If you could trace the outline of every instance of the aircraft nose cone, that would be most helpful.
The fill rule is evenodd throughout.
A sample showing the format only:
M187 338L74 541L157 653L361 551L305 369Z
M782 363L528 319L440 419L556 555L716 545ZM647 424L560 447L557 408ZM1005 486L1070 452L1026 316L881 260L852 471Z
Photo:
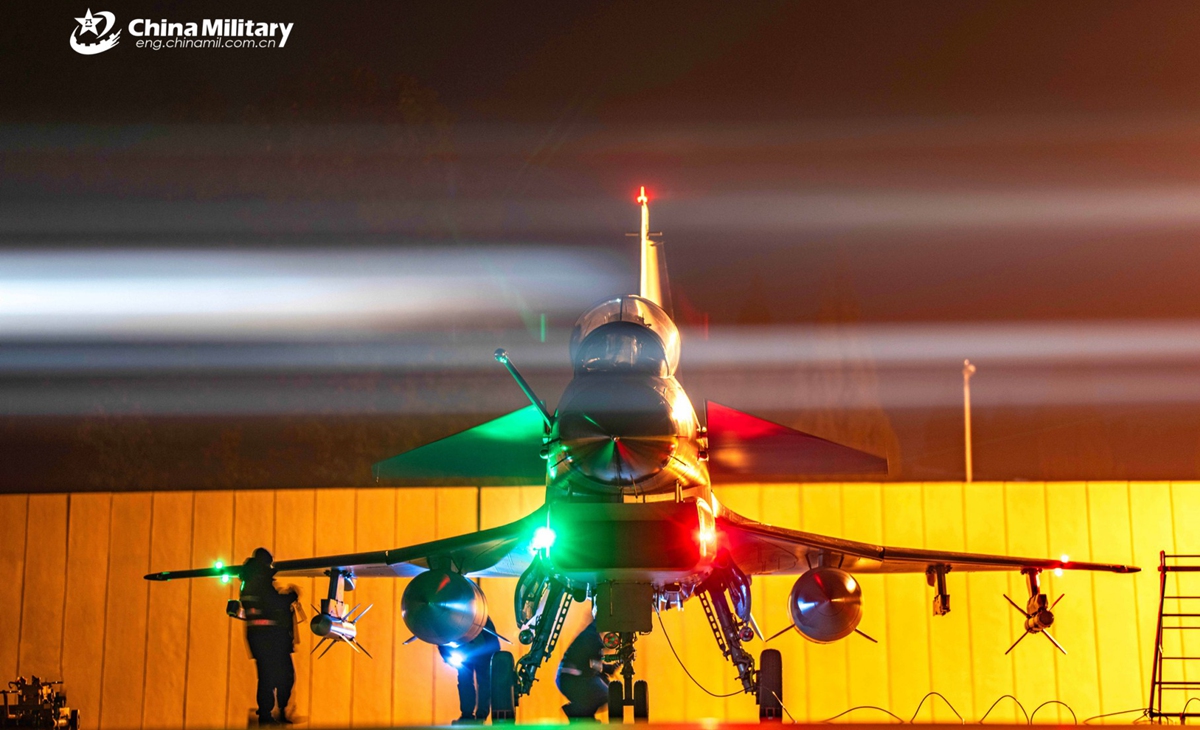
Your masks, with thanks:
M571 459L572 468L578 469L592 479L610 485L628 485L657 473L667 464L675 447L675 428L671 418L669 405L654 389L647 387L630 387L626 385L620 388L593 388L580 391L559 411L558 434Z

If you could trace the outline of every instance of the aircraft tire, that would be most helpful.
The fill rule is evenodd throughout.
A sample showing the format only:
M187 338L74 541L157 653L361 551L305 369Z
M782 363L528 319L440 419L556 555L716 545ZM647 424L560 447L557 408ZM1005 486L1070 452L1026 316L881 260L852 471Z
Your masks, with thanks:
M782 659L780 651L773 649L766 649L761 653L759 669L757 675L757 699L759 707L760 722L782 722L783 704Z
M500 723L510 723L515 721L516 696L515 685L514 661L512 653L507 651L498 651L491 658L491 696L492 718L493 724Z
M611 724L618 724L624 722L624 706L623 685L620 680L614 680L609 683L608 690L608 710L609 714L608 721Z
M634 722L647 722L649 718L648 697L648 683L644 680L640 680L634 683L633 692L633 714Z

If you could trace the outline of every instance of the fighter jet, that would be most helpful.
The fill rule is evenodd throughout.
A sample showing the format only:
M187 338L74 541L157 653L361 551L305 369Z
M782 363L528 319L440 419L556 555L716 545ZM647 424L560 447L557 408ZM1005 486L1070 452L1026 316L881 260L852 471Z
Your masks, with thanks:
M797 480L798 475L878 476L887 474L887 460L709 401L703 423L675 375L681 356L681 335L672 319L663 245L650 233L648 197L639 195L641 270L639 293L613 297L590 308L576 321L569 344L574 375L553 412L534 392L503 349L494 354L530 401L529 407L376 464L378 479L409 485L459 479L463 484L545 482L545 502L537 511L511 524L417 545L352 554L276 561L277 574L328 578L328 593L310 626L326 649L343 642L358 651L356 611L347 612L343 594L359 577L412 577L402 597L401 614L414 639L441 646L467 643L485 630L489 607L474 578L518 577L513 599L523 654L501 651L492 657L492 721L514 721L520 699L531 691L538 670L555 649L570 604L589 600L621 676L609 684L609 721L622 722L627 705L636 721L649 718L648 683L633 678L637 635L654 630L654 614L700 602L715 636L715 646L734 667L744 693L755 698L762 721L781 720L783 690L781 652L765 648L756 661L746 645L762 636L752 614L750 584L755 575L798 575L787 602L793 629L818 644L841 640L856 632L862 615L862 590L855 574L922 573L933 590L933 615L949 613L948 575L976 571L1020 571L1029 593L1024 605L1008 599L1020 614L1025 636L1040 633L1062 650L1049 631L1054 622L1053 606L1041 589L1040 574L1047 570L1138 571L1132 566L881 546L761 523L736 514L717 499L713 484ZM236 566L150 573L147 580L239 576Z

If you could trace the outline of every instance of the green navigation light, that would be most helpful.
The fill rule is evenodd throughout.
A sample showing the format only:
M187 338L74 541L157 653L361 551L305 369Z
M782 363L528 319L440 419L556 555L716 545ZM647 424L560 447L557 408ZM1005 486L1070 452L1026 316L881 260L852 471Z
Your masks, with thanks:
M548 550L552 547L556 539L556 534L554 530L547 526L543 526L536 529L531 542L531 549L535 551Z

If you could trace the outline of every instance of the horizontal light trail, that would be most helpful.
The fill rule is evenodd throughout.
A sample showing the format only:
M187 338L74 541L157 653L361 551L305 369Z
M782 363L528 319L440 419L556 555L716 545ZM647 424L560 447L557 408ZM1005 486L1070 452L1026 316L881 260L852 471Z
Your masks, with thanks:
M658 222L675 242L697 234L738 235L739 245L754 245L754 238L844 232L891 234L974 232L985 236L1010 231L1068 232L1104 232L1188 228L1200 225L1200 185L1174 184L1123 188L1045 187L1024 184L1020 189L952 190L825 188L736 192L672 196L656 208ZM0 205L0 235L13 241L29 235L85 241L98 236L228 235L233 236L311 234L358 236L384 231L396 235L416 235L433 225L451 222L460 235L487 237L502 229L525 237L572 237L602 235L612 242L628 224L610 198L521 199L483 198L411 198L356 202L325 201L277 202L255 199L208 201L125 200L83 197ZM964 237L963 246L976 245Z
M75 379L0 380L0 417L136 415L149 417L395 415L500 414L528 405L507 375L458 372L407 383L399 376L366 382L345 382L323 378L146 378L103 382ZM877 376L834 371L801 373L748 371L737 374L689 369L682 380L698 409L706 398L744 410L767 413L816 411L829 412L961 408L961 376L953 370L884 373ZM983 371L972 380L972 403L975 410L1069 406L1200 406L1200 368L1189 371L1090 373L1078 376L1068 372ZM554 405L561 394L558 386L536 385L539 395Z
M507 325L581 310L606 293L622 288L622 265L601 253L521 247L448 247L438 248L379 250L326 248L303 251L152 250L148 251L0 251L0 340L123 339L209 340L334 338L355 333L444 327L463 322L471 326Z
M568 329L549 329L546 343L539 343L537 329L498 327L484 331L467 326L450 333L426 328L437 318L412 317L413 329L405 329L411 313L384 310L395 330L383 333L358 319L364 310L344 309L332 323L314 322L313 318L335 318L330 312L295 314L256 310L244 299L239 308L166 315L156 325L139 320L126 324L124 334L153 335L142 341L101 340L113 330L112 315L91 320L76 311L55 330L9 329L0 351L0 376L71 375L133 375L202 372L208 373L333 372L494 368L493 351L506 346L521 367L552 369L568 367ZM773 327L714 328L708 333L684 329L684 366L690 370L869 366L879 370L913 367L957 369L967 357L983 366L1076 365L1146 365L1200 362L1200 321L1126 321L1102 322L883 324ZM495 312L495 301L472 292L465 303L478 303L485 325ZM566 302L541 310L572 318L587 305L570 310ZM194 316L198 324L170 330L171 320L187 322ZM246 317L222 330L215 326L227 318ZM539 296L530 296L530 305L547 305ZM459 301L462 315L474 314Z

